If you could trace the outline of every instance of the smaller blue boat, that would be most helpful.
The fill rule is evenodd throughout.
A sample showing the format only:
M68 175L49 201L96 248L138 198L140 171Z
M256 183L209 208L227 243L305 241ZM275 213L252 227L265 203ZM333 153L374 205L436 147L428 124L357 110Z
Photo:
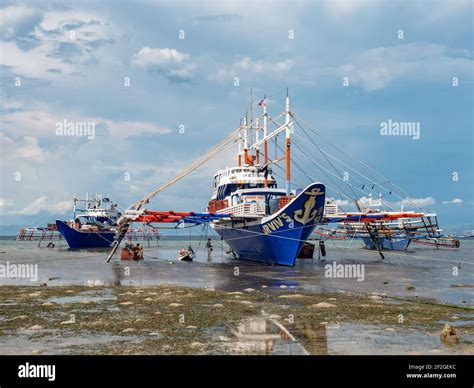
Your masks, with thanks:
M407 237L399 236L378 236L380 237L375 237L380 245L381 250L398 251L402 251L407 249L411 242L411 238ZM372 238L368 237L363 237L362 239L364 244L367 249L373 250L377 249L374 242Z
M66 241L71 249L96 248L106 248L110 246L114 240L116 223L121 214L117 210L117 205L113 203L107 198L103 198L97 194L94 199L87 199L83 200L74 198L74 219L67 222L60 220L56 220L57 229ZM85 209L77 209L77 202L85 204Z
M71 227L65 222L60 220L56 220L56 225L58 230L66 241L71 249L96 248L108 248L114 240L115 235L115 231L92 231L78 230Z

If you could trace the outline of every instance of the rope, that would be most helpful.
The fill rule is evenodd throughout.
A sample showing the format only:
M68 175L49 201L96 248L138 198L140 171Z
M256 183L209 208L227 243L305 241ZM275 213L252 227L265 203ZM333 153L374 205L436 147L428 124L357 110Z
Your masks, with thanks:
M357 163L358 163L367 168L384 181L388 184L390 184L408 198L404 198L394 193L393 194L403 200L407 199L413 204L414 202L409 200L410 195L404 190L389 180L376 170L367 164L348 153L344 150L336 143L319 131L305 123L301 118L298 122L293 112L292 116L294 120L299 126L303 125L331 145L344 155L352 160ZM421 206L412 205L417 209L424 210ZM432 212L432 209L428 208L426 209Z
M236 140L236 136L240 130L240 126L239 128L230 133L227 137L220 142L209 150L206 154L199 158L193 163L182 170L174 177L140 200L136 202L132 205L130 209L139 210L141 206L147 203L155 196L160 192L164 190L188 175L200 167L205 163L214 157L221 152L227 147L232 146Z

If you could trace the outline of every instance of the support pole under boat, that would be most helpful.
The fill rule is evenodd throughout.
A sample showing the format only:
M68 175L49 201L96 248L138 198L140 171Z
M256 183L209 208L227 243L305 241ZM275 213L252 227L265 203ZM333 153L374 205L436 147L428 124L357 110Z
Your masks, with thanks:
M382 251L382 249L380 243L380 242L377 237L379 237L372 233L369 223L364 223L364 225L374 245L382 259L383 261L385 258ZM359 211L360 213L362 210L358 200L354 200L355 204Z
M130 226L130 222L126 221L119 229L118 233L117 238L114 242L114 244L110 253L106 261L107 263L110 262L110 261L117 250L121 242L125 236Z

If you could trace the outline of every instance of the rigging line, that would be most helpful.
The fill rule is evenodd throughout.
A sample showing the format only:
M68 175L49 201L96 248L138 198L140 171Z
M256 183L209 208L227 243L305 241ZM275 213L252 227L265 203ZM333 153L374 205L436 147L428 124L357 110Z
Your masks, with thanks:
M313 160L308 154L297 142L293 142L294 145L312 162L338 189L338 193L342 195L341 192L344 192L338 185L327 173L323 171L323 168L328 171L339 179L343 179L342 178L338 176ZM350 200L353 200L353 198L345 193L344 194L344 196Z
M298 179L293 179L293 181L297 183L302 189L308 185ZM284 172L285 172L285 169L277 164L274 165L276 166ZM278 177L279 179L284 181L283 177L275 173ZM313 180L311 177L307 176L312 182ZM302 169L293 162L300 170ZM280 146L277 147L281 150L282 150ZM303 170L301 171L305 174Z
M281 127L283 124L280 123L275 120L283 116L281 115L283 114L281 114L279 115L274 119L272 117L268 116L267 118L278 127Z
M396 193L393 192L388 188L378 183L371 178L363 174L359 171L351 167L345 163L338 159L333 155L325 151L321 151L323 152L344 166L353 171L357 174L365 178L375 185L386 191L390 194L392 194L401 200L406 200L406 198L404 198ZM413 207L417 208L421 210L425 210L423 208L418 206ZM413 203L415 202L413 201L409 201ZM429 208L426 209L429 210Z
M297 158L293 157L293 164L307 177L310 181L314 181L313 177L309 176L295 161L295 159ZM283 152L286 152L280 147L282 146L277 145L278 149ZM301 185L301 182L297 182L300 186L304 187L306 185ZM284 169L280 166L277 166L282 169Z
M304 187L306 187L306 185L298 179L297 181L295 178L296 183L303 188ZM277 176L280 180L284 181L285 179L281 176L275 172L272 173ZM277 164L274 165L285 172L284 168L280 166Z
M350 196L343 192L341 190L338 186L332 179L330 176L329 176L323 171L322 170L319 165L315 164L317 168L320 168L321 172L333 183L335 187L333 187L325 183L325 186L333 190L342 197L344 197L350 200L352 200L352 198ZM300 146L296 143L293 144L297 147L297 148L301 150ZM314 179L310 178L313 180L316 180ZM295 165L297 165L296 162Z
M337 185L330 177L321 170L324 175L333 183L337 189L331 188L332 189L342 196L344 196L350 200L352 199L351 197L346 194L342 194L339 187ZM293 158L293 163L296 166L312 181L316 180L312 177L309 177L304 171L298 164L294 162L295 159L297 159L294 155ZM300 146L296 143L293 144L304 153L304 152ZM279 150L283 152L286 152L279 146L278 145ZM316 166L317 168L321 168L320 167L317 163L313 162ZM305 155L307 156L306 152Z
M403 201L407 199L400 196L396 193L391 191L387 188L379 184L371 179L371 178L352 168L329 153L325 151L321 150L321 151L334 159L338 162L342 164L356 173L369 180L369 182L383 189ZM391 202L385 198L380 198L380 200L389 210L396 211L394 207L395 203ZM353 180L360 183L361 183L364 187L367 183L356 177L353 177ZM418 206L413 206L413 207L423 211L426 210ZM367 192L369 193L373 192L372 188L367 188ZM360 192L364 190L356 187ZM413 201L409 201L410 202L414 203ZM301 136L296 136L299 138Z
M377 186L386 191L390 192L390 190L382 185L378 183L371 178L363 174L359 171L353 168L347 164L343 162L330 153L323 150L321 151L333 159L341 164L345 167L351 170L357 174L368 180L371 183ZM395 192L394 195L396 195ZM401 198L403 197L398 197Z
M332 175L341 180L344 180L336 174L331 171L325 167L321 165L319 165L309 156L302 150L303 153L307 156L309 160L313 162L318 168L323 169L327 171ZM349 183L347 182L345 182L347 185L352 187L352 188L362 192L365 196L366 192L362 190L357 187L355 187ZM351 197L346 195L349 199L353 200L354 198ZM297 144L295 143L294 143L295 145Z
M136 202L132 205L131 209L138 210L152 198L157 194L170 186L186 176L197 169L201 166L206 162L211 159L219 153L223 151L223 148L229 144L229 142L236 142L236 136L240 130L240 126L239 128L235 130L219 143L210 149L206 154L199 158L189 166L185 168L177 175L152 192L142 199Z
M351 155L346 152L339 146L321 132L313 128L312 128L308 125L306 125L308 129L309 129L326 141L327 143L331 145L344 155L348 157L352 160L368 168L381 178L387 182L385 183L391 184L395 187L395 184L383 176L371 167L366 164L360 160L355 158ZM295 118L295 123L299 121ZM303 122L303 120L300 121Z
M328 143L332 145L334 148L338 149L341 153L357 163L359 163L370 170L389 184L390 184L402 193L409 198L410 194L384 176L382 174L366 163L354 157L350 154L345 151L338 145L325 135L319 131L305 123L304 120L301 120L301 123L305 124L306 127L322 138ZM298 122L293 112L292 116L296 122ZM422 210L424 208L418 206L414 206ZM429 207L425 209L432 211Z
M228 144L224 144L222 149L218 151L218 153L223 152L233 147L234 144L232 143ZM122 211L120 208L118 209L122 215L124 214L126 210L130 210L128 209L122 208ZM217 153L213 155L213 158L216 154L217 155ZM195 169L202 167L200 166ZM119 207L118 204L117 206ZM148 223L147 224L148 226Z
M332 175L339 179L339 180L343 180L342 178L335 174L325 167L321 165L318 165L311 157L306 154L304 150L301 151L307 156L309 160L313 162L318 168L323 169L327 171ZM359 191L365 195L367 194L365 191L359 188L354 186L348 182L344 182L348 185L354 189L358 190ZM354 198L349 195L345 194L344 195L345 197L354 202ZM391 205L387 203L386 206L388 209L393 210L392 206ZM334 183L334 181L323 171L324 175ZM301 149L297 144L298 143L294 143L297 147ZM336 185L338 188L340 187Z
M348 157L352 160L363 165L365 165L365 163L351 155L342 149L338 144L334 142L328 137L323 133L305 123L304 120L300 120L301 123L306 125L307 128L317 135L323 139L329 144L331 145L344 155ZM367 165L365 166L372 170L375 174L382 178L386 181L386 183L393 183L389 180L383 176L377 171L371 167ZM299 119L296 119L295 115L293 112L293 117L296 123Z
M391 210L395 210L390 202L385 200L386 199L381 199L387 208ZM364 185L367 183L357 178L352 178L356 181ZM304 152L299 144L295 142L294 145L298 148ZM346 195L347 198L351 200L354 199L349 196ZM357 187L356 188L360 190L365 194L365 192ZM371 188L370 191L368 190L369 193L373 191L372 190ZM298 136L296 137L300 138L302 137ZM331 178L327 176L327 175L325 176L329 178ZM331 181L334 183L332 180Z
M352 199L351 197L347 195L342 193L339 191L337 186L332 179L325 174L335 185L336 189L333 187L326 184L324 185L328 188L335 191L337 193L342 197L345 197L350 200ZM295 162L296 159L297 158L293 156L293 163L307 178L311 181L316 181L318 180L313 177L309 176L304 170L304 169L300 167L298 163ZM284 152L282 148L280 146L279 149L283 152ZM294 144L298 147L296 148L301 148L295 143ZM344 211L343 207L339 206L339 207Z
M322 153L320 148L314 140L309 136L305 130L295 118L295 121L300 128L301 128L303 132L307 137L310 141L317 149L323 156L326 160L337 173L338 176L342 177L339 171L326 156ZM357 196L351 185L346 181L342 179L351 189L352 192L354 196L354 201L358 201L356 198Z
M384 256L381 249L380 244L376 238L377 237L372 235L369 224L365 224L365 226L370 236L382 259L384 259ZM357 196L353 188L353 185L346 181L345 180L346 185L350 187L352 192L354 195L354 202L358 210L361 212L362 208L361 204L358 199L356 199ZM313 140L306 132L296 119L295 118L295 122L297 122L297 124L303 131L310 141L315 145L319 152L320 151L321 151L319 147ZM339 175L339 171L335 167L323 153L321 153L325 158L338 173ZM338 176L338 178L344 181L341 177Z

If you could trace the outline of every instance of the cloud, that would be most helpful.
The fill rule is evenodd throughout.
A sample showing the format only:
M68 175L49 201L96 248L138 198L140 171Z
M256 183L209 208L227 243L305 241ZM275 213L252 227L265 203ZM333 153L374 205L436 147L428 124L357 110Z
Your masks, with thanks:
M42 154L42 151L39 145L39 142L37 138L30 136L26 136L22 139L24 140L24 144L17 149L18 155L21 157L31 157L38 156Z
M448 201L444 201L441 203L446 204L453 204L457 205L462 204L465 202L461 199L459 198L455 198L452 200Z
M82 51L81 47L77 44L72 42L57 42L54 51L48 55L55 57L65 59L69 59L73 57L80 56L82 55Z
M61 215L66 213L72 210L72 205L71 201L63 201L51 204L52 203L48 203L48 196L41 196L36 199L31 203L22 209L10 211L9 214L22 215L26 215L28 216L40 214L44 214Z
M192 63L190 63L190 55L179 51L175 49L165 48L158 48L142 47L137 53L133 55L131 62L136 66L151 72L157 72L161 74L171 81L188 82L192 79L192 76L196 66Z
M282 79L295 65L295 60L288 59L281 61L254 60L249 57L244 57L239 60L233 62L230 66L222 65L213 74L209 75L208 79L217 82L228 82L235 77L240 77L247 74L278 79Z
M0 64L9 67L10 71L20 76L25 77L50 80L58 78L58 74L65 75L75 75L79 65L98 64L98 50L105 45L114 43L115 30L110 26L98 20L98 18L72 11L48 11L44 13L33 9L22 7L8 7L1 11L6 17L0 17L0 49L2 53ZM59 70L55 72L48 71L51 69Z
M37 104L30 107L30 109L13 109L26 106L20 102L12 100L5 100L4 108L11 107L2 112L2 126L3 132L9 136L8 141L14 143L13 139L23 137L24 144L15 148L15 152L18 156L23 157L38 155L40 150L38 144L38 138L52 140L57 139L56 130L58 123L69 122L81 122L94 123L95 129L95 136L107 135L119 139L124 139L133 136L138 136L152 134L163 134L173 132L170 128L149 122L129 120L113 120L96 116L90 116L81 112L69 111L53 111L49 106L42 104Z
M38 10L23 6L9 6L0 10L0 39L7 41L10 41L26 37L31 33L35 31L35 29L39 24L43 18L43 14Z
M431 205L435 205L436 204L436 200L435 199L431 197L421 198L414 198L406 197L406 198L402 200L397 202L398 207L399 206L415 207L422 208L427 207Z
M40 161L45 159L49 154L40 147L38 138L31 136L24 136L17 140L16 141L2 133L0 136L0 144L3 150L2 156L5 160L7 157L12 158L31 158L36 161Z
M160 126L153 123L137 121L123 121L103 120L103 119L98 121L99 126L102 122L104 124L108 132L112 137L125 138L132 136L136 136L148 134L164 134L173 132L170 128L164 126Z
M454 51L443 45L419 42L389 47L379 47L365 51L354 57L352 62L339 66L332 71L340 77L349 77L350 83L360 86L369 92L382 89L398 79L406 79L438 81L442 80L447 83L455 76L469 75L474 64L473 60L467 57L467 53ZM322 74L329 72L332 70L325 69Z
M355 204L351 201L343 199L335 199L337 200L333 200L333 201L336 205L341 207L354 205Z

